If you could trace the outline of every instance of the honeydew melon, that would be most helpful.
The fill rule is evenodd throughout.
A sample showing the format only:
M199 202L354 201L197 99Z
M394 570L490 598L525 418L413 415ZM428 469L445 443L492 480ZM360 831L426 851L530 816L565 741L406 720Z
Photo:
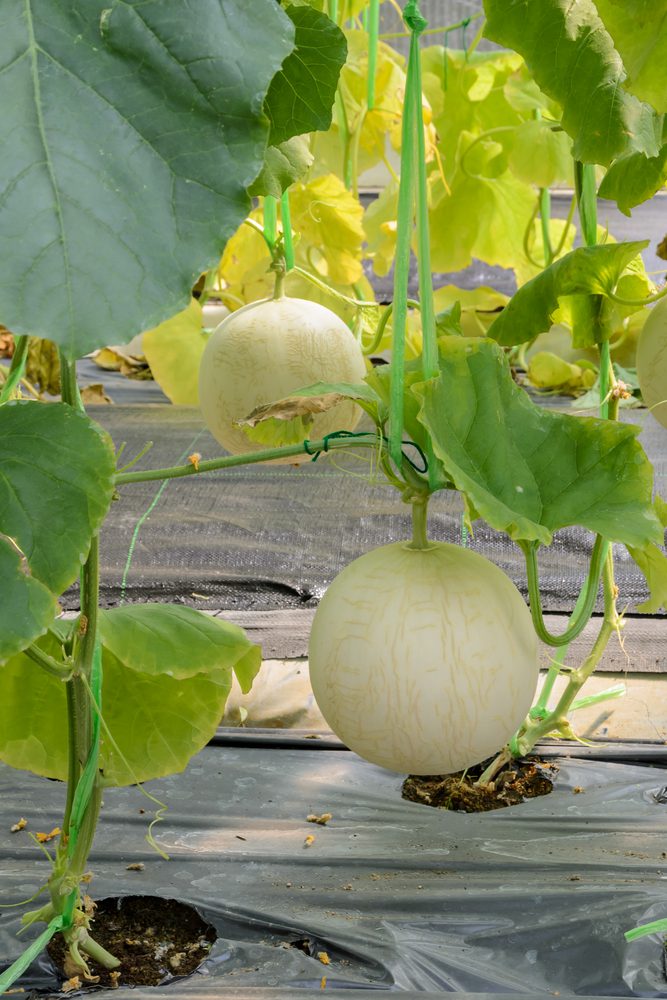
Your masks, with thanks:
M507 744L530 710L538 679L538 648L530 614L518 590L500 569L477 553L452 544L432 543L422 550L400 542L372 550L347 566L330 585L317 609L312 628L309 652L310 678L316 701L330 727L350 749L377 765L404 774L450 774L483 761Z
M336 383L359 383L366 375L366 364L359 344L348 327L337 315L318 303L296 298L284 297L252 303L230 314L216 329L207 343L201 362L199 388L201 410L208 429L222 446L231 454L241 454L298 442L305 438L316 439L338 430L354 431L362 413L352 401L343 401L328 411L306 419L299 417L289 421L270 420L252 429L236 425L258 407L287 397L297 389L319 382ZM305 455L278 460L293 463L309 459Z

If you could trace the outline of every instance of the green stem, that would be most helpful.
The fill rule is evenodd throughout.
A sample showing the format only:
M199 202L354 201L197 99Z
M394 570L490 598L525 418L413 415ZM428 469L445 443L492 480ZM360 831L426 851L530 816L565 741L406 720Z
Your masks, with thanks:
M564 247L570 227L571 228L577 201L575 196L570 200L570 205L561 236L553 254L554 259L558 258Z
M565 632L558 636L549 633L544 623L539 583L537 560L537 543L520 543L526 562L530 608L533 624L540 640L551 646L564 646L571 642L582 632L592 615L598 590L601 571L609 549L609 544L598 534L593 547L588 576L584 588L584 596L580 612L571 622Z
M277 200L272 196L268 195L264 197L263 210L264 227L260 229L272 253L277 240Z
M429 542L427 534L427 526L428 496L424 496L412 501L412 539L408 547L412 549L423 550L429 547Z
M76 368L76 362L71 360L61 349L59 353L61 372L61 397L63 402L67 403L79 411L84 412L84 408L81 399L77 383Z
M71 669L68 665L57 660L36 646L32 645L23 650L23 654L32 660L48 673L62 680L69 676Z
M567 731L567 716L580 689L593 672L600 661L613 632L618 630L620 621L616 607L616 590L611 549L606 554L603 575L604 609L603 622L591 652L579 669L570 672L567 684L555 708L543 719L527 721L512 742L512 751L518 756L523 756L531 751L537 741L555 731Z
M558 677L568 652L569 646L563 645L557 649L550 666L538 699L530 713L531 718L541 718L548 712L548 704L553 688ZM582 611L587 592L582 588L569 621L569 626L578 619Z
M310 272L296 264L293 269L293 271L308 280L323 291L327 292L334 298L348 305L358 308L368 307L369 308L377 306L377 302L368 300L360 300L347 296L333 288Z
M329 451L347 447L351 445L378 449L378 438L370 431L367 435L373 440L364 440L360 438L324 438L299 444L238 455L229 456L198 462L198 470L191 464L151 470L117 474L115 478L116 487L129 484L127 483L153 481L184 477L236 466L271 461L278 458Z
M295 256L292 229L289 196L287 189L283 194L281 200L281 216L285 257L285 265L287 272L294 268Z
M370 345L363 348L363 353L368 356L376 351L382 341L387 324L393 312L393 302L387 306L378 323L374 337ZM415 309L420 309L420 303L412 299L408 299L408 307Z
M0 392L0 404L6 402L12 395L16 388L20 383L24 374L28 356L29 346L29 338L26 334L25 336L16 336L14 339L14 352L7 375L6 380Z
M465 168L465 161L473 148L478 144L490 136L507 132L515 132L516 126L498 126L486 130L478 135L463 152L458 164L463 173L468 177L474 179L479 179L482 175L473 174ZM484 179L489 180L489 178Z
M608 297L614 302L621 305L632 307L641 308L654 303L667 296L667 285L657 292L640 300L631 299L618 295L614 292L608 293Z
M541 188L539 194L539 210L542 234L544 254L544 268L548 267L553 262L553 249L551 243L550 227L551 211L551 196L548 188Z
M466 26L476 19L484 17L484 13L480 11L468 17L449 25L424 29L422 36L427 36L442 33L448 33ZM382 40L391 40L411 37L411 32L403 31L404 32L384 33L378 36Z

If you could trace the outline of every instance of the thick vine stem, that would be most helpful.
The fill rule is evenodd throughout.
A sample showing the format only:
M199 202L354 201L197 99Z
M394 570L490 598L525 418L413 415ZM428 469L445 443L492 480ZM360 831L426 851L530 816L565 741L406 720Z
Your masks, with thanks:
M585 596L579 613L561 636L555 636L548 631L544 622L539 584L537 561L537 545L533 543L520 543L526 562L530 608L532 620L539 639L549 645L555 647L567 645L580 635L591 617L597 595L602 568L609 549L609 544L598 534L593 547L588 575L584 588Z
M429 542L427 534L427 517L429 496L426 495L417 497L411 501L412 517L412 539L407 548L419 550L423 550L429 547Z
M523 756L531 751L537 741L553 732L568 726L567 716L580 689L593 672L600 661L612 634L621 628L622 620L617 611L616 604L617 589L614 581L613 558L610 548L606 555L603 573L604 605L604 616L601 628L591 651L581 667L570 672L566 686L555 708L543 719L528 719L510 745L511 752L517 756Z
M115 478L116 487L135 482L155 481L189 476L241 465L259 463L277 458L324 452L342 448L350 448L351 438L329 438L303 442L298 444L239 455L227 456L198 462L196 468L193 464L157 469L117 474ZM354 438L352 442L355 446L368 447L376 450L378 446L378 437L369 431L369 440Z

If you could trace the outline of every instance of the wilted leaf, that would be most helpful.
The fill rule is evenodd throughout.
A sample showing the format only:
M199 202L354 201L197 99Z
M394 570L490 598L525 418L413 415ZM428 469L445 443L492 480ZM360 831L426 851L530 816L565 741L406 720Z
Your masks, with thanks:
M203 329L202 308L194 298L188 308L151 330L145 332L142 337L144 353L154 378L173 404L196 406L199 402L199 391L198 387L200 363L207 340Z

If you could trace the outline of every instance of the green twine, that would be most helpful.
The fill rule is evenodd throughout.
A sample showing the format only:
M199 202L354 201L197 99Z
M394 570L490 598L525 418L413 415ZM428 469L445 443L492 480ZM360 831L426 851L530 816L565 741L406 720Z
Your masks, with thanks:
M157 505L170 481L168 478L163 480L157 492L148 507L138 520L132 535L128 549L128 553L121 581L120 604L124 604L126 596L127 583L134 552L141 528ZM178 459L178 464L183 463L191 453L200 437L205 433L202 429L195 437L188 447Z

